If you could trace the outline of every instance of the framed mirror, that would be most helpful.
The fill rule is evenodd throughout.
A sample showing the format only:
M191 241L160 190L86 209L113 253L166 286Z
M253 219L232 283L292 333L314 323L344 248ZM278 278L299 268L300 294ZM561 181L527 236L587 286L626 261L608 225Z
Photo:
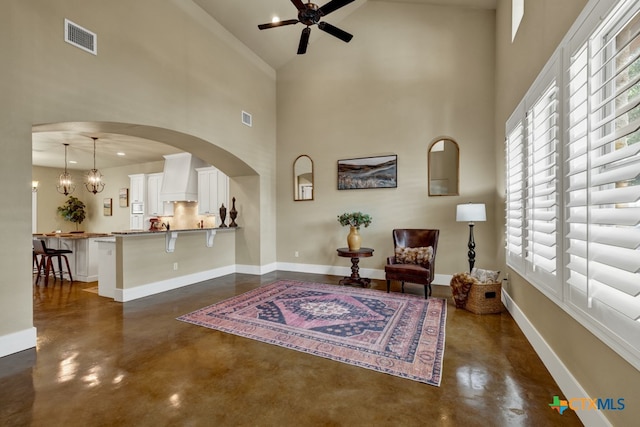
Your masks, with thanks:
M308 155L301 155L296 158L293 165L294 183L294 201L306 201L314 199L313 192L314 180L313 161Z
M430 146L428 153L428 192L429 196L455 196L459 195L459 148L457 143L451 139L445 138L435 140Z

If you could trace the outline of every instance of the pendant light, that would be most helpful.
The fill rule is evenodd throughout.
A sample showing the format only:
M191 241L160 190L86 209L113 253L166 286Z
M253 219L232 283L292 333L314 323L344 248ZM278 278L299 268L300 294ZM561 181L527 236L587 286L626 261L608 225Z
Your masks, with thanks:
M67 148L69 144L64 143L65 149L65 160L64 173L60 175L57 185L57 191L62 194L67 195L71 194L75 189L75 185L73 184L71 175L67 171Z
M93 142L93 168L87 174L85 185L87 190L92 193L95 194L103 191L105 185L102 181L102 175L96 168L95 155L96 151L95 146L97 138L92 136Z

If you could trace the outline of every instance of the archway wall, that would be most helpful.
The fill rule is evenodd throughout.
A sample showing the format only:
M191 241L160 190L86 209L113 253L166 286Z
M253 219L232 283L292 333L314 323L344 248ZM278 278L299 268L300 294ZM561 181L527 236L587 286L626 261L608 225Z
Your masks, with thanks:
M1 198L12 203L0 211L0 220L6 230L0 250L0 264L4 276L0 292L0 338L17 333L28 335L33 323L29 265L31 253L30 230L31 133L33 125L52 123L110 123L130 125L129 133L151 139L164 135L164 142L193 153L218 167L234 179L232 192L255 197L251 201L238 198L237 206L246 227L237 246L236 262L258 267L275 262L275 236L262 230L275 230L275 151L276 141L275 98L275 72L238 42L192 2L143 0L82 1L74 0L29 0L10 0L0 5L0 50L5 67L0 68L0 140L3 154L0 158L0 180L14 184L0 187ZM64 42L63 22L66 18L97 34L98 55L92 55ZM253 115L253 127L240 123L243 109Z

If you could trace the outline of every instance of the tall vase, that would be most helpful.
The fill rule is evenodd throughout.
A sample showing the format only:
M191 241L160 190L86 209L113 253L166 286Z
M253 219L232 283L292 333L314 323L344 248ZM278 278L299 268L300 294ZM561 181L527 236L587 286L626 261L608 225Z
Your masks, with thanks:
M229 227L237 227L237 222L236 224L235 220L237 217L237 211L235 207L235 202L236 200L234 196L232 199L232 207L229 213L231 221L231 222L229 225Z
M359 229L355 226L351 226L350 231L347 237L347 241L349 249L349 250L356 251L354 250L359 250L361 246L361 237L359 233Z

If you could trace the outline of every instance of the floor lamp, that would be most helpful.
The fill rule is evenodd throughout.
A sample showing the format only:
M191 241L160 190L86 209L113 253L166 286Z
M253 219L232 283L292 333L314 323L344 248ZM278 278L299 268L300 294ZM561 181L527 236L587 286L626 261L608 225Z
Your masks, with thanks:
M486 215L485 204L469 203L457 205L456 221L461 222L468 222L469 228L468 254L469 270L471 273L475 262L475 244L473 232L474 222L481 222L486 221Z

